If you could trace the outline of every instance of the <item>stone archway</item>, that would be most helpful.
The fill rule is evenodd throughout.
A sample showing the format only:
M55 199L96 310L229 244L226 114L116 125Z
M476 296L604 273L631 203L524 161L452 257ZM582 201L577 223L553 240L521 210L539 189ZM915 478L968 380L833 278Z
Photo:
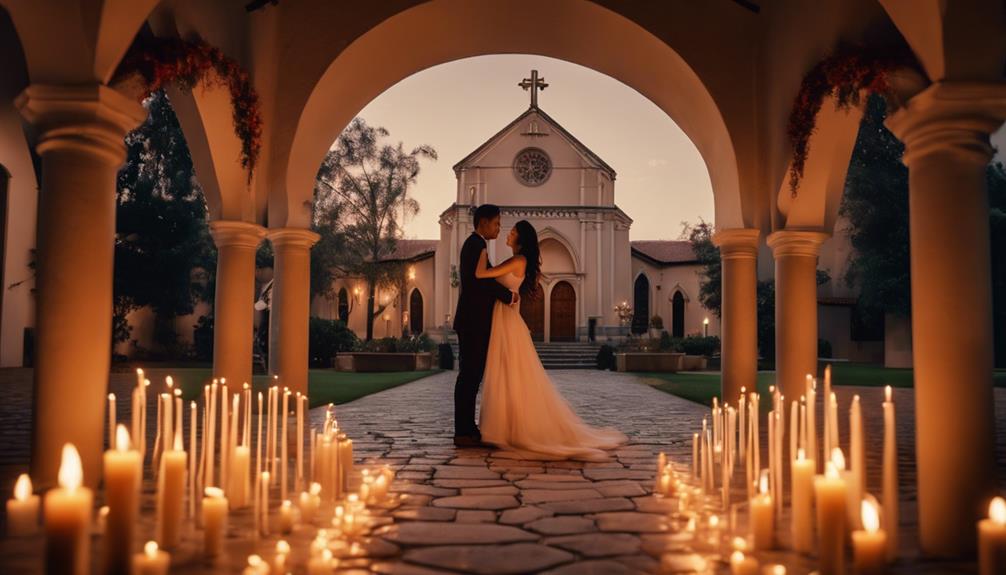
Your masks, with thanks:
M423 297L418 288L413 288L409 300L409 329L412 334L417 335L423 332L424 327L424 302Z
M645 333L649 327L650 311L650 283L648 277L641 272L637 277L634 283L633 294L633 316L631 328L632 333L637 335Z
M672 325L671 336L675 338L680 338L684 337L685 327L685 299L681 291L675 291L672 300Z
M550 295L550 315L549 338L552 342L574 341L576 337L576 293L572 285L566 281L560 281L552 287Z
M543 293L541 291L534 296L522 297L520 303L520 312L531 334L533 341L544 341L545 335L545 302Z

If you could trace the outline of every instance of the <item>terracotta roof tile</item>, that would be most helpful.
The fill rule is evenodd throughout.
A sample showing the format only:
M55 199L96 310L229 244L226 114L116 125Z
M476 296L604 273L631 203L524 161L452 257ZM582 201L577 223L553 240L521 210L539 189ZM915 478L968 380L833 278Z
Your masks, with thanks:
M397 240L395 251L384 258L385 261L392 260L410 260L430 254L435 253L439 240L407 239Z

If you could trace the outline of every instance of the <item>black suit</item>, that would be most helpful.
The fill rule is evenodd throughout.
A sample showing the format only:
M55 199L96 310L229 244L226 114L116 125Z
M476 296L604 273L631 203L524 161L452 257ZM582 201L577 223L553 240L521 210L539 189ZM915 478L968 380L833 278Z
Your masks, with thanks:
M460 256L460 293L453 328L458 334L460 357L459 373L456 383L454 396L455 406L455 435L464 436L479 435L475 420L475 407L477 394L484 373L491 329L493 307L496 299L508 304L512 302L512 292L493 278L478 279L474 276L482 250L486 249L486 241L476 233L472 233L463 244Z

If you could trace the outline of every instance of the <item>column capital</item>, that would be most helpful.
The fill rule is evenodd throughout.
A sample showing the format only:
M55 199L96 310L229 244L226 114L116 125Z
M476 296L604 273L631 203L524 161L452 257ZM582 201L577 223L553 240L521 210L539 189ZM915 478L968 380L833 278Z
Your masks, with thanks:
M796 230L782 229L769 234L766 239L768 245L773 251L774 256L811 256L815 257L819 255L820 246L831 236L825 232L810 230Z
M910 99L904 107L891 114L884 124L906 145L903 161L908 166L916 159L937 152L956 154L963 159L985 165L990 159L993 152L988 136L997 130L1006 118L1006 82L936 82Z
M256 249L266 234L265 229L261 226L248 222L225 220L216 220L209 222L210 232L218 249L225 246L242 247Z
M720 248L721 259L747 258L757 258L758 242L760 235L760 230L755 228L731 228L716 231L712 237L713 244Z
M266 237L276 248L288 246L301 247L305 249L309 249L320 240L320 235L313 231L303 228L269 228L266 232Z
M15 104L25 119L38 129L39 135L36 149L39 154L58 149L77 150L96 155L114 167L120 165L125 160L125 146L123 140L127 133L141 124L148 116L147 110L140 104L112 88L99 84L56 85L31 84L15 99Z

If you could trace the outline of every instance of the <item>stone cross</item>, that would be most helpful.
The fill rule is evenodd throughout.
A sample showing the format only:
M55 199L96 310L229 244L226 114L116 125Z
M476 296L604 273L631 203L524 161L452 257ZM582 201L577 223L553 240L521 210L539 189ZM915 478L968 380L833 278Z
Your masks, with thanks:
M531 91L531 108L537 108L537 90L543 90L549 85L544 81L544 77L540 78L537 70L531 70L531 78L524 78L518 85L518 86Z

